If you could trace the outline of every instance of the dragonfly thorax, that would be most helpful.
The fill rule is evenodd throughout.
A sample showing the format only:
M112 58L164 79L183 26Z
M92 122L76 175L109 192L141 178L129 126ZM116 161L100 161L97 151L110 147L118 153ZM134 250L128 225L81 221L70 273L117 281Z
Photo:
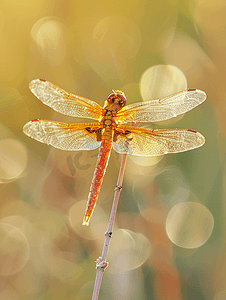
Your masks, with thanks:
M104 123L104 126L111 126L112 124L112 120L110 119L105 119L103 123Z

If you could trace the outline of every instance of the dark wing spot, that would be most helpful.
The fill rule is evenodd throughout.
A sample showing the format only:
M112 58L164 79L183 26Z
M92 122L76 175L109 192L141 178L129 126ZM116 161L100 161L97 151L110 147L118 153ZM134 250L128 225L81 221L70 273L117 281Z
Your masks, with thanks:
M86 127L85 130L87 130L90 134L92 132L90 127Z
M126 130L124 133L124 135L127 135L131 133L130 131Z

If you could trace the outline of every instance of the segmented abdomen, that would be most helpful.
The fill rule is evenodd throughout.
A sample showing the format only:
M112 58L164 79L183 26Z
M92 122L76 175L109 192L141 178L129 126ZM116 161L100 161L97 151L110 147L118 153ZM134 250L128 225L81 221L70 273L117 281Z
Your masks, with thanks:
M113 131L109 130L107 133L105 130L105 133L102 138L102 141L97 161L92 181L88 198L85 215L83 221L82 225L89 225L89 222L96 204L100 189L109 159L112 146Z

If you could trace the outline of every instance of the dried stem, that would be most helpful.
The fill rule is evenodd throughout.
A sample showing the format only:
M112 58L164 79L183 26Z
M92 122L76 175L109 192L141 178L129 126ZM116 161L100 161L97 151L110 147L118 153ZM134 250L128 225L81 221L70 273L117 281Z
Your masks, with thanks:
M117 208L120 194L122 186L123 177L125 168L127 154L123 154L117 183L115 190L115 194L114 196L112 208L108 225L107 233L106 231L105 235L105 239L102 252L102 256L95 262L97 262L96 267L97 269L96 276L93 293L92 300L97 300L98 298L103 273L108 264L105 260L106 259L108 247L112 233L112 230L116 213Z

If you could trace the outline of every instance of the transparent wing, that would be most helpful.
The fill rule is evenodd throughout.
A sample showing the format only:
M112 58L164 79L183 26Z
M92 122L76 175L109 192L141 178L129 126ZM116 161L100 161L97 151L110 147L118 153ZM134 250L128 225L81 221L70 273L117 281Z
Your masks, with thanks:
M113 149L117 152L121 154L127 154L143 156L156 156L165 154L170 153L175 153L182 152L200 147L205 143L205 138L198 132L194 130L186 129L148 129L129 126L119 125L116 130L118 130L116 139L113 143Z
M88 123L66 123L53 121L43 120L34 120L25 124L23 128L24 133L30 137L42 143L45 143L59 149L64 150L72 151L81 150L92 150L101 146L101 142L97 141L97 136L96 132L100 129L99 125Z
M100 105L93 101L80 96L75 95L64 90L48 81L41 79L35 79L30 82L29 87L31 91L37 98L50 107L56 111L65 115L76 117L89 118L99 120L102 116L102 108Z
M166 120L187 112L204 102L207 96L203 91L196 89L190 89L183 91L167 97L161 99L141 102L128 105L124 107L117 113L116 120L118 123L135 122L156 122Z

